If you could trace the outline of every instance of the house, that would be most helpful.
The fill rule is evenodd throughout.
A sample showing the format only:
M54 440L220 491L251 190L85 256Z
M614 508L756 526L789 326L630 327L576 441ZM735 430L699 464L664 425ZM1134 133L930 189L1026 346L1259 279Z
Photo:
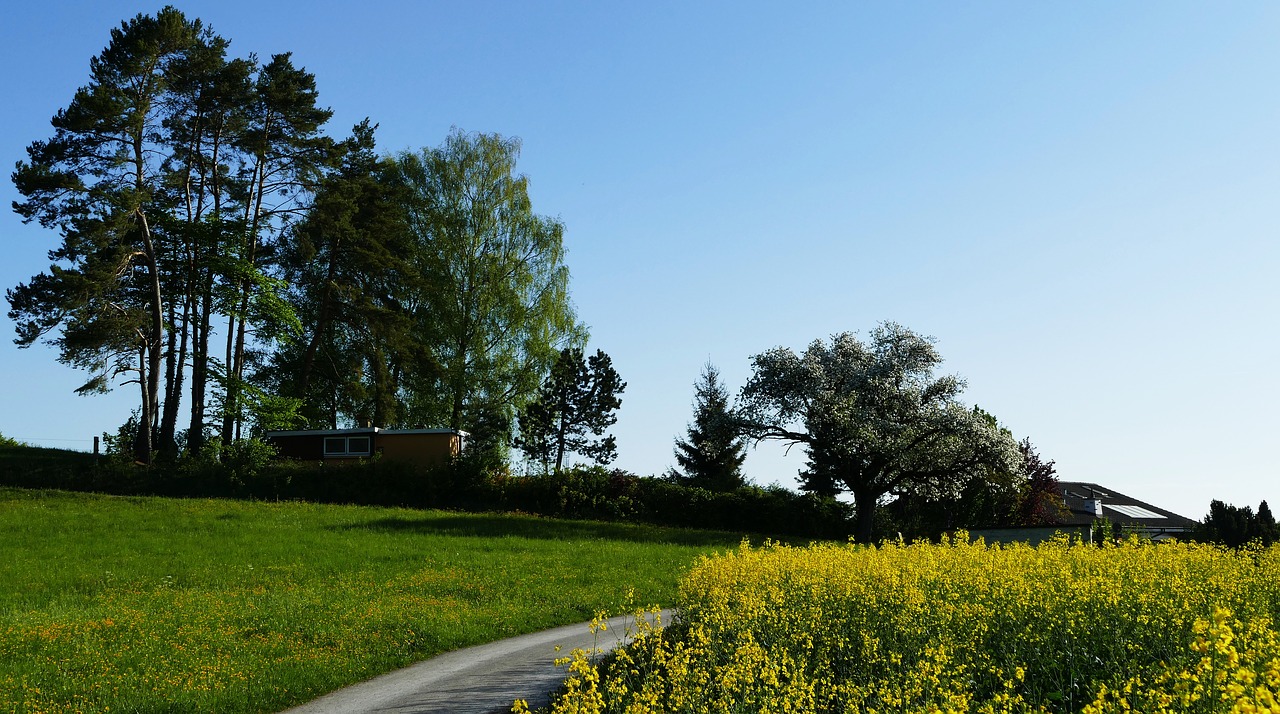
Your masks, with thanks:
M1065 525L1086 525L1103 518L1111 522L1119 531L1136 533L1157 540L1175 537L1187 537L1197 526L1198 522L1094 483L1080 482L1059 482L1059 489L1063 496L1066 513L1060 521Z
M448 429L384 429L377 427L343 429L266 432L265 439L276 446L281 457L299 460L339 463L379 456L384 459L408 462L424 466L441 465L460 455L465 447L467 432Z
M969 532L972 537L982 537L989 542L1029 542L1033 544L1047 540L1057 533L1079 536L1090 541L1096 524L1103 519L1109 521L1117 534L1133 533L1156 540L1188 537L1197 526L1198 522L1095 483L1061 481L1058 485L1063 507L1057 524L1038 527L978 529Z

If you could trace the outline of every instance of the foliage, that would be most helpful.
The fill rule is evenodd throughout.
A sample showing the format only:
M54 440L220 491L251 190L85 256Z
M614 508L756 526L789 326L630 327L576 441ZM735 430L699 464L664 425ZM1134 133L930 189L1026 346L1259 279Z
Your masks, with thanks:
M930 340L893 323L885 323L873 330L866 345L849 332L833 336L829 344L815 340L802 356L780 347L753 357L753 375L742 391L739 416L744 432L758 441L768 438L806 446L810 468L801 476L804 489L828 495L844 490L852 493L857 507L856 537L863 542L871 541L879 500L890 494L937 499L955 497L974 476L1014 473L1017 465L1017 450L1012 438L980 413L968 410L957 401L964 384L954 376L934 377L933 371L943 361Z
M26 444L11 437L7 437L0 433L0 447L5 448L18 448L27 446Z
M1067 513L1053 463L1043 461L1028 438L1018 443L1020 457L1018 467L1013 473L1004 474L987 472L976 474L965 484L957 496L932 499L903 495L888 504L886 517L876 525L878 533L900 533L909 540L919 537L935 539L944 533L960 529L998 528L1024 526L1050 526L1061 522ZM994 418L975 407L975 413L986 415L994 425Z
M333 111L319 106L315 77L282 52L265 61L228 58L229 41L170 6L153 15L138 15L112 32L109 46L91 60L91 79L53 119L54 137L33 143L13 174L21 217L62 233L48 270L6 292L22 347L44 339L57 347L60 361L90 373L81 393L103 392L122 382L141 390L133 460L180 458L180 403L191 395L184 449L196 455L215 437L226 455L235 441L281 424L412 426L445 426L470 432L471 447L491 462L505 458L516 412L531 399L561 346L585 341L569 298L561 222L533 213L524 176L515 173L519 140L453 131L441 147L383 160L374 153L374 126L366 119L341 143L321 134ZM225 352L211 344L214 334L225 336Z
M399 184L412 244L410 262L426 289L412 295L412 329L438 368L420 372L404 384L408 397L405 409L408 420L472 432L471 448L502 451L509 444L511 425L519 409L534 396L563 344L581 344L586 332L576 318L568 293L569 271L564 262L563 223L533 212L526 176L514 173L521 142L494 134L467 134L455 129L440 147L395 156L389 178Z
M719 491L731 490L743 486L745 482L741 469L744 461L746 444L732 415L728 392L719 379L719 371L708 362L695 386L694 421L687 429L687 438L676 442L675 458L681 471L673 471L672 476L678 480L693 486Z
M1067 515L1053 461L1043 461L1028 438L1024 438L1018 445L1021 458L1020 472L1025 480L1021 484L1018 503L1013 514L1013 522L1009 525L1022 526L1052 525L1060 522Z
M506 478L495 487L503 509L537 513L548 516L641 522L783 536L844 540L850 531L850 509L847 504L812 494L800 494L778 487L763 488L746 486L730 491L715 491L673 483L668 479L637 476L621 470L595 466L565 469L560 475Z
M139 15L112 32L110 45L90 61L91 79L51 121L56 132L50 140L33 142L12 176L22 200L13 205L24 220L61 231L64 244L49 254L54 263L48 271L7 292L20 346L26 347L60 327L60 334L48 340L59 349L59 361L91 372L81 393L104 391L118 376L132 374L141 391L141 426L136 436L136 458L148 463L152 455L151 426L157 414L165 306L162 301L160 216L164 212L158 167L150 156L163 124L164 97L170 69L197 44L203 28L169 7L154 17Z
M414 304L425 289L411 259L412 249L399 187L386 177L391 168L375 154L374 126L366 120L354 127L352 136L342 147L344 156L341 167L323 180L307 215L294 226L279 251L280 270L291 287L287 298L301 321L296 339L284 340L257 377L304 402L304 420L311 428L337 428L339 421L391 427L403 421L402 384L414 381L420 372L435 373L427 347L418 340L408 305Z
M607 520L785 536L844 540L850 529L849 505L811 494L798 494L779 487L761 488L750 486L727 492L715 492L598 466L565 469L560 475L518 477L473 455L433 469L392 460L370 459L338 466L271 460L272 446L246 438L226 447L217 442L204 451L146 468L135 465L129 452L97 460L90 454L50 449L0 447L0 485L61 489L129 495L235 498L275 501L301 500L306 502L533 513L545 516Z
M1261 501L1256 515L1250 506L1238 507L1214 499L1210 505L1210 510L1195 534L1198 540L1222 544L1231 547L1240 547L1253 541L1259 541L1266 547L1280 540L1280 531L1266 501Z
M135 460L149 464L154 452L176 455L180 401L191 393L188 449L200 451L211 416L209 375L215 360L210 345L215 317L225 318L227 342L220 420L224 445L239 436L247 416L241 390L247 376L246 365L259 354L253 343L297 321L280 295L284 283L270 275L273 248L287 217L299 210L333 151L333 142L318 133L332 112L318 107L314 76L294 66L288 54L277 54L260 67L255 59L227 59L228 41L170 6L152 16L140 14L112 31L109 45L90 61L90 80L52 120L54 137L32 143L12 176L21 199L13 207L25 219L61 233L62 244L50 253L50 269L6 292L21 347L43 340L57 347L59 361L90 373L79 393L103 393L122 381L140 389L139 417L132 447Z
M582 349L570 347L562 350L537 396L522 409L518 417L519 433L516 443L529 459L542 464L544 473L554 464L554 473L560 474L566 453L578 453L604 466L617 456L614 436L604 436L604 432L617 421L616 411L621 405L620 396L626 386L612 366L611 358L600 350L586 360Z
M445 651L588 619L598 610L618 608L631 590L648 602L670 602L678 572L701 554L732 547L740 536L622 524L601 524L508 516L290 503L254 503L197 499L121 498L0 489L0 701L16 712L87 711L273 712Z
M214 461L219 464L232 484L242 485L258 476L266 470L277 456L277 450L273 445L257 439L238 439L225 446L219 442L208 455L203 454L194 458Z
M577 650L566 695L553 708L554 712L825 711L960 712L1218 712L1273 711L1280 686L1280 642L1275 627L1280 591L1280 549L1238 551L1193 544L1154 544L1131 540L1119 546L1090 547L1062 539L1039 546L988 547L961 537L938 545L885 543L877 548L843 545L747 547L702 561L681 581L677 624L660 631L642 626L634 644L599 667Z
M103 453L113 460L122 463L130 463L135 461L134 443L139 427L139 414L136 409L125 422L113 432L103 432L102 437L102 445Z

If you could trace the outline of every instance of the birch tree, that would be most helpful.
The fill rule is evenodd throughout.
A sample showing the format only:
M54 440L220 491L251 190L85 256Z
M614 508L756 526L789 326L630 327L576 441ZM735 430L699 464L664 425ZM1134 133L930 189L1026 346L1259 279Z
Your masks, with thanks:
M533 396L563 346L582 343L586 331L578 322L568 294L569 271L564 261L563 223L534 213L528 194L528 178L514 172L520 148L519 140L492 134L467 134L455 129L441 147L395 157L395 175L406 189L405 215L414 244L412 260L428 291L419 294L414 314L415 328L438 370L419 370L420 378L410 386L408 410L414 420L473 432L473 446L499 448L507 442L515 412Z

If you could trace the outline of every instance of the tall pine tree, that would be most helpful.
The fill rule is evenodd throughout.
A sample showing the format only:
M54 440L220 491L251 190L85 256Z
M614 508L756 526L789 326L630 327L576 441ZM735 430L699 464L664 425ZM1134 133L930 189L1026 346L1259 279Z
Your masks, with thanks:
M694 486L720 491L733 490L745 484L741 469L745 456L745 441L739 433L731 416L728 392L720 381L718 369L708 362L695 386L694 423L688 426L688 439L676 441L675 457L682 472L676 472L677 479Z
M157 157L168 153L162 141L172 71L208 37L201 25L168 6L154 17L141 14L112 31L110 44L90 62L91 82L77 91L70 104L53 116L54 138L29 145L27 161L19 162L12 178L23 199L13 206L26 222L35 221L62 234L62 245L50 253L51 269L7 292L20 346L26 347L55 331L48 341L59 348L59 361L90 371L91 376L79 393L106 392L118 377L126 376L140 388L140 420L133 447L137 461L150 463L158 417L169 298L163 294L165 254L164 219L170 209L162 185L163 172Z

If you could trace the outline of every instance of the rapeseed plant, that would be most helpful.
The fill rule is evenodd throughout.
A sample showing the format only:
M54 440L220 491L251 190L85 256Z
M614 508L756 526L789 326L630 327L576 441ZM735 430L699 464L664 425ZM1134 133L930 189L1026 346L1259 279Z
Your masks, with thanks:
M1009 714L1027 712L1280 712L1280 646L1274 624L1280 616L1280 548L1233 551L1208 545L1140 542L1094 547L1060 539L1037 547L987 545L960 534L943 544L815 545L805 548L769 544L702 559L681 582L677 623L663 630L639 626L632 645L597 664L586 652L571 656L568 693L552 708L556 712L966 712Z

